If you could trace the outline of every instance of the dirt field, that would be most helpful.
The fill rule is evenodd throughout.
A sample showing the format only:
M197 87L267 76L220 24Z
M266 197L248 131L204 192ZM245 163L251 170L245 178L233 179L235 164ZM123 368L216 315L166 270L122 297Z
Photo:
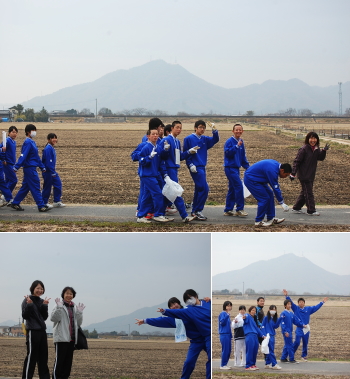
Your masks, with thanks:
M115 378L126 378L130 379L143 378L151 379L160 378L167 379L180 377L184 360L188 349L188 343L182 343L176 344L171 341L154 341L150 342L146 341L94 340L88 339L89 351L76 351L74 357L71 379L80 378L106 378L110 379ZM25 338L3 338L0 338L0 376L21 377L24 358L26 354ZM205 377L205 368L206 358L205 354L201 353L195 370L191 378L196 379L201 379ZM51 339L49 339L49 368L51 373L54 361L54 346Z
M338 375L318 375L288 374L275 374L259 373L255 372L254 374L248 373L243 372L238 374L234 373L225 373L215 372L212 376L213 379L240 379L243 377L249 379L259 377L263 378L284 379L348 379L350 376Z
M91 130L92 126L74 125L69 130L65 124L54 124L49 124L52 130L44 129L48 124L42 125L38 124L38 136L36 140L40 151L44 148L46 135L51 131L57 132L59 139L57 147L57 169L63 181L63 202L68 203L105 204L136 204L139 188L139 179L137 175L137 164L130 161L130 154L138 144L145 133L146 126L134 125L127 131L126 126L114 125L105 130ZM315 197L318 204L338 204L345 205L350 204L350 194L348 188L348 184L350 180L350 160L345 148L335 147L328 152L326 161L319 163L315 184ZM243 136L245 141L248 159L252 163L262 159L271 158L279 161L292 163L302 142L289 135L276 135L269 131L257 130L246 130ZM209 158L207 172L208 181L211 189L208 200L208 204L224 204L227 190L227 182L222 165L223 161L223 147L226 140L232 135L225 124L219 124L220 142L209 151ZM298 181L291 183L289 179L281 180L281 187L287 204L292 204L295 200L300 189ZM184 162L179 172L180 182L185 189L184 197L187 202L192 201L193 183ZM190 133L191 126L189 123L180 136L181 140ZM18 156L24 138L21 130L18 139ZM247 199L247 204L257 204L251 197ZM34 202L29 195L27 202ZM22 175L21 169L18 176ZM19 187L18 183L15 194Z
M350 321L350 301L348 297L345 301L337 299L327 301L323 307L311 316L310 327L311 327L308 358L322 360L350 360L350 330L347 326ZM213 358L220 358L221 350L221 345L218 336L218 316L222 310L222 305L225 300L230 300L233 304L233 309L231 313L231 319L237 315L239 305L244 304L247 309L252 305L256 305L255 299L245 300L232 300L232 298L221 296L217 299L213 295ZM284 310L283 303L284 298L278 297L267 296L264 309L266 315L269 305L273 304L277 306L278 315ZM276 346L275 350L276 356L279 359L283 346L283 340L280 328L276 330ZM323 297L316 298L307 298L307 305L315 305L322 301ZM300 357L301 352L300 347L296 354L296 360ZM258 359L263 359L263 355L259 352Z

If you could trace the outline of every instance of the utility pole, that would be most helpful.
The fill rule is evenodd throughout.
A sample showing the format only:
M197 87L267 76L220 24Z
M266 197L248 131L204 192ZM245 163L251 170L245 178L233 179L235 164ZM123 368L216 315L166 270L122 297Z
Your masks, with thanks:
M96 101L96 121L97 119L97 99L95 99Z
M338 82L339 88L339 116L342 116L342 93L341 88L342 82Z
M243 284L243 290L242 295L244 298L244 281Z

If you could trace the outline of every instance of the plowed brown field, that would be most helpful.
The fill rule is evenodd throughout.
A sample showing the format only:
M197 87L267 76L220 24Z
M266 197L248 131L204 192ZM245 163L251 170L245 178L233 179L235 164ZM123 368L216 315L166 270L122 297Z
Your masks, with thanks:
M88 340L89 350L77 351L74 354L73 368L70 376L72 379L77 378L128 378L132 379L136 378L149 379L162 378L167 379L180 377L184 360L188 349L188 343L181 343L177 344L172 341L131 341L109 340L92 340ZM22 373L23 362L26 354L25 338L0 338L0 376L21 377ZM196 379L201 379L205 377L205 370L206 356L203 351L199 357L196 368L191 378ZM51 339L49 339L49 368L51 373L54 363L54 346Z
M140 128L140 130L61 130L57 132L59 139L56 149L57 153L57 169L63 181L63 202L68 203L107 204L136 204L139 190L139 179L137 175L137 164L131 161L130 154L140 142L146 130ZM316 202L320 204L337 204L344 205L350 203L349 183L350 179L350 160L348 155L340 149L335 148L328 151L326 161L319 163L315 184L315 194ZM276 159L282 163L287 162L292 163L302 142L289 135L276 135L269 131L258 130L254 131L246 130L243 135L246 146L248 160L252 163L267 158ZM223 147L226 140L233 134L226 130L221 131L219 126L220 142L209 151L207 174L210 190L208 202L224 204L227 190L227 181L223 168ZM287 179L283 179L280 184L287 204L292 204L295 200L300 189L298 181L291 182ZM180 182L185 189L184 197L187 202L192 201L193 183L188 171L183 161L179 174ZM49 130L41 129L38 123L38 135L37 142L40 152L46 144L45 137L51 131L55 131L55 125ZM18 156L23 140L23 132L21 130L18 139ZM192 133L188 130L184 130L180 136L181 142L185 136ZM255 200L249 197L246 203L256 204ZM28 196L27 202L33 202L32 198ZM21 179L22 169L18 175ZM15 192L20 188L18 183Z

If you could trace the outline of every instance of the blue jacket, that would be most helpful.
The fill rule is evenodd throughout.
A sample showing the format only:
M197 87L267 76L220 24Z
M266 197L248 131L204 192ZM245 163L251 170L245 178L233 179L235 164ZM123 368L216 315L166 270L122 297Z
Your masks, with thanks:
M299 306L295 304L289 296L287 296L286 299L291 301L292 303L292 309L296 316L302 321L303 325L305 325L309 324L310 320L310 316L321 308L324 303L322 302L314 306L305 306L304 308L300 308ZM302 326L298 326L297 329L298 335L302 330Z
M231 324L230 315L225 311L224 311L220 313L219 318L219 334L230 334L230 335L232 339L232 335Z
M266 159L255 163L246 170L245 175L247 178L258 183L269 184L273 190L276 197L279 202L283 202L282 194L278 182L280 166L281 164L275 160L270 159Z
M168 328L176 328L176 325L175 318L171 317L160 317L156 318L147 318L145 321L146 324L157 327ZM185 326L186 332L187 337L191 339L202 339L201 335L200 334L192 321L184 320L183 322Z
M56 152L53 146L49 144L47 144L44 149L42 155L42 162L44 165L47 171L54 175L56 175Z
M147 142L139 154L139 173L140 177L157 177L160 172L163 177L167 174L165 164L163 159L165 153L162 147L159 145L154 146L151 142ZM152 158L149 157L154 147L157 154Z
M40 158L38 153L38 149L34 140L28 137L27 137L22 145L21 154L17 162L14 166L14 167L17 171L20 167L38 167L42 169L42 170L46 168L45 167L42 162Z
M139 161L139 155L142 150L142 149L145 145L148 142L141 142L131 154L130 156L131 156L132 161Z
M11 138L12 137L7 137L6 142L6 152L4 152L4 158L2 155L0 159L3 161L6 161L8 164L13 165L16 163L16 141ZM3 143L0 144L0 149L3 147Z
M247 313L245 314L246 318L245 317L243 327L244 331L245 336L246 335L250 333L252 333L256 334L261 337L263 337L263 333L262 333L261 329L258 328L253 317L249 314Z
M239 168L242 167L246 169L250 168L249 167L249 163L246 157L246 154L243 139L242 142L243 142L241 146L237 146L238 142L234 137L235 136L231 136L226 142L224 146L224 166L227 167Z
M188 167L191 167L193 165L200 167L205 167L207 163L207 150L213 147L219 140L219 135L217 130L213 131L213 135L212 137L201 135L203 136L198 136L194 133L184 138L184 151L188 151L191 147L199 146L200 148L196 154L191 154L187 157L186 162Z
M167 168L180 168L180 164L176 164L176 157L175 150L179 148L180 156L180 161L184 160L191 154L187 151L183 152L181 150L181 142L176 138L171 135L166 136L168 137L163 138L161 143L160 144L161 147L164 148L164 144L165 140L167 141L170 146L169 150L168 150L164 160Z
M265 336L266 336L268 332L271 335L269 336L274 336L276 334L275 331L280 325L282 321L282 319L280 316L275 323L272 317L271 317L269 322L267 316L265 316L262 323L262 331Z
M286 309L281 313L280 318L282 319L281 322L281 330L283 334L287 332L292 334L293 330L293 324L297 326L303 327L303 323L301 321L292 311L287 311Z
M200 305L190 306L186 308L180 309L166 309L163 314L167 316L174 317L176 318L193 322L201 336L206 337L211 336L211 302L206 303L202 300Z

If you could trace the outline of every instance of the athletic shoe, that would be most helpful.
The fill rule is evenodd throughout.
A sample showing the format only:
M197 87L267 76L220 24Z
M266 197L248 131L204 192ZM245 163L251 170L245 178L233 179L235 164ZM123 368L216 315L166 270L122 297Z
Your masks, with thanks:
M292 208L291 213L299 214L303 214L305 213L301 210L297 210L293 209Z
M154 213L147 213L147 215L143 218L149 219L153 219L154 215Z
M188 216L184 218L181 220L185 223L188 223L196 219L196 217ZM228 366L224 366L222 367L226 367Z
M41 212L46 212L50 210L51 208L52 210L52 206L48 207L50 206L46 205L43 207L38 209L40 213Z
M273 369L277 370L281 370L281 367L280 366L276 364L277 365L270 367Z
M236 216L240 217L244 217L248 216L248 213L244 212L244 210L238 210L240 211L235 211L237 212L233 215Z
M199 211L191 214L193 216L191 217L195 217L200 221L205 221L207 220L207 216L206 218L202 213L202 212Z
M289 360L289 363L296 363L294 364L300 363L298 361L294 360L290 361L292 360Z
M5 201L6 201L5 197L3 196L5 195L1 195L0 200Z
M50 209L54 208L52 207L54 206L47 203L46 206Z
M270 226L274 223L274 219L270 219L272 220L268 220L262 223L263 228L264 227L268 227Z
M145 217L141 217L143 218L137 218L137 223L151 223L151 221L150 221Z
M286 359L281 359L280 362L287 363L288 363L290 362Z
M19 204L15 204L11 203L10 205L9 203L9 206L17 211L24 211L24 207L23 209Z
M53 202L53 205L51 206L56 207L65 207L66 205L60 201L58 202Z
M267 364L266 363L265 368L271 369L272 368L272 364Z
M225 212L224 211L224 216L235 216L235 212L234 214L233 210Z
M301 357L301 361L303 362L307 362L308 361L306 357Z
M9 202L5 201L7 200L0 199L0 207L8 206ZM12 199L9 201L12 202Z
M253 366L250 367L245 369L245 370L256 371L254 370L258 369Z
M152 218L154 219L152 220L159 222L164 222L162 223L172 221L175 219L173 218L168 218L164 216L157 216Z
M225 365L227 366L223 366L219 368L222 370L228 370L232 369L232 367Z
M256 365L252 366L257 370L259 370L259 369Z
M192 203L185 203L185 208L188 209L192 208Z
M312 213L307 213L307 215L312 216L320 216L320 213L316 211Z
M264 226L264 222L262 221L258 221L260 222L255 222L255 226L260 227Z
M176 208L168 207L166 209L166 214L173 214L177 213L177 209Z
M280 218L282 219L276 218L273 219L273 224L279 224L285 221L285 218Z

